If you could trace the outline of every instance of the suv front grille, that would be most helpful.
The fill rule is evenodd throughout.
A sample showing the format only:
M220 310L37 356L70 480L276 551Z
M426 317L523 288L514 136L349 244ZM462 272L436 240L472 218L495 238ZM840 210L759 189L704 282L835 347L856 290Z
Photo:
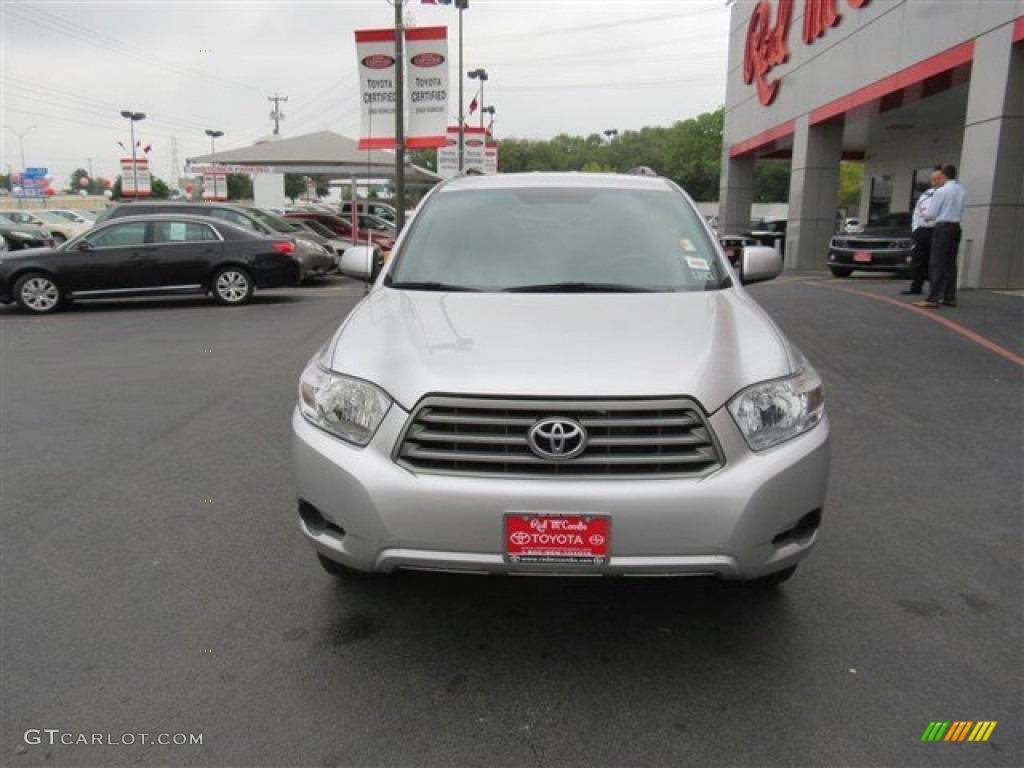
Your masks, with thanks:
M695 403L685 399L627 401L619 400L525 400L432 396L423 400L414 412L394 454L397 463L415 472L469 475L588 477L699 477L718 469L723 463L711 430ZM585 449L575 458L561 460L542 458L529 446L528 433L538 421L551 417L561 417L577 421L589 435Z

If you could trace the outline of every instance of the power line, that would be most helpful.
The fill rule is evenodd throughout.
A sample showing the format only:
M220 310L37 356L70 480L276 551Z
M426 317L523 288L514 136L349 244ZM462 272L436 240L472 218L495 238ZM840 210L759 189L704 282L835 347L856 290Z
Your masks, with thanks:
M19 19L98 48L140 61L150 66L215 83L232 88L244 88L260 92L262 95L262 90L252 85L228 79L211 73L181 66L156 57L150 52L117 39L92 30L77 23L73 24L38 8L18 5L5 5L5 12Z

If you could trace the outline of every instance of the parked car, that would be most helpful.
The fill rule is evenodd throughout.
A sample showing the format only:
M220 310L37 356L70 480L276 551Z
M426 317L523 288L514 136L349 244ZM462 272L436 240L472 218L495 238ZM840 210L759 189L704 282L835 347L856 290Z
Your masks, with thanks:
M855 271L876 271L910 274L912 270L913 238L911 228L911 212L889 214L870 224L859 235L834 235L830 242L827 265L835 277L848 277Z
M729 260L731 265L736 269L740 269L743 251L748 247L757 247L762 244L752 237L743 235L724 235L718 238L725 255Z
M345 251L355 245L351 240L340 238L329 228L317 221L304 219L290 219L289 221L294 226L315 234L323 238L328 246L333 249L338 260Z
M288 225L280 220L255 208L225 203L200 203L164 201L117 203L105 209L97 221L101 222L126 216L157 214L177 214L205 216L228 222L270 237L291 236L295 242L296 250L301 266L301 282L325 275L336 269L336 259L330 251L307 238L301 237L296 238Z
M177 294L208 293L221 305L247 304L256 288L273 288L296 284L301 273L294 242L290 238L268 237L212 218L182 215L147 215L109 221L60 246L8 254L0 261L0 304L15 302L25 311L37 314L56 312L68 300Z
M54 245L54 240L49 231L39 226L28 224L17 224L4 217L0 217L0 234L11 251L33 248L50 247Z
M863 231L860 220L857 218L846 218L843 223L843 233L848 234L856 234Z
M96 215L89 215L94 212L82 210L58 209L49 209L47 212L61 217L74 224L83 225L87 228L95 225Z
M35 211L35 217L41 221L43 226L51 231L57 243L76 237L92 227L95 222L83 223L73 222L51 211Z
M396 239L391 235L376 231L366 226L368 222L366 216L357 216L357 229L353 231L350 220L334 214L327 214L297 209L290 209L286 214L285 218L317 221L329 228L340 238L364 243L368 241L388 253L394 245Z
M372 288L303 370L291 428L300 528L329 574L420 569L460 572L599 575L706 575L771 584L786 580L817 542L828 473L828 429L821 378L732 275L692 201L671 180L636 175L532 174L455 177L432 189L378 277L370 249L356 246L343 254L342 273L372 282ZM782 260L775 248L747 247L740 270L749 284L781 274Z
M788 220L764 218L752 220L750 232L745 234L756 240L762 245L776 247L782 254L784 250Z
M362 214L374 215L387 221L394 224L397 218L397 213L394 207L390 205L376 201L357 201L355 204L357 213ZM339 207L339 211L342 216L347 218L350 217L353 205L352 201L344 201Z

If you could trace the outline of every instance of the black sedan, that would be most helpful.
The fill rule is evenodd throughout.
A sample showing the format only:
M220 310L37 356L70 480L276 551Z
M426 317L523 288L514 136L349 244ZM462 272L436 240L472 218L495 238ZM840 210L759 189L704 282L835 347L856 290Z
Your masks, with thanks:
M893 213L882 217L866 226L862 232L857 234L837 234L831 238L827 266L835 277L848 277L854 270L890 272L908 274L912 271L913 244L910 213Z
M0 261L0 304L15 302L25 311L40 314L56 311L67 300L198 293L211 294L218 303L237 306L250 300L255 288L272 288L298 284L301 269L292 238L265 236L234 225L202 217L179 215L151 215L111 220L56 248L39 248L5 253Z
M15 223L4 217L0 217L0 234L8 249L13 251L30 248L49 247L54 246L54 240L48 231L35 225Z

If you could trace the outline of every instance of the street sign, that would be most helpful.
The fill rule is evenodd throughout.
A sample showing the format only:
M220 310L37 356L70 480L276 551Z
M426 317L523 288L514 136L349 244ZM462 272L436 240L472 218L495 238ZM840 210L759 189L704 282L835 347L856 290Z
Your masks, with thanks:
M45 177L48 173L48 168L26 168L22 173L22 177Z

